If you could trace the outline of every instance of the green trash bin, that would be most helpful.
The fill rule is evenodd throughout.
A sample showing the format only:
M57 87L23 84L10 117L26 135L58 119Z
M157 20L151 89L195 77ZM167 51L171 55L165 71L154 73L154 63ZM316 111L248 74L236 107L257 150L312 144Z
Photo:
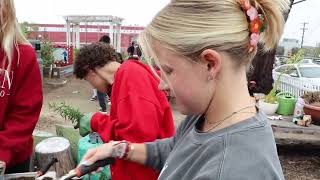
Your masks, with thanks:
M278 111L277 109L277 114L282 115L288 116L293 114L295 106L297 99L295 96L290 93L286 92L282 92L278 94L277 95L277 100L279 104Z

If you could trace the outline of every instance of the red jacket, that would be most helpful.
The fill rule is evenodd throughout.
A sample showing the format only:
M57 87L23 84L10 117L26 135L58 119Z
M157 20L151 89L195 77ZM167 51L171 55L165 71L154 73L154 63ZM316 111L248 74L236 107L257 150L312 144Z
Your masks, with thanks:
M42 88L40 72L35 53L33 49L30 45L18 45L20 59L18 60L18 54L15 49L10 72L9 72L2 68L4 57L4 51L0 50L0 130L0 160L5 161L7 166L11 167L27 160L31 157L33 145L32 133L38 120L38 119L42 105Z
M154 75L151 69L147 65L135 60L128 60L122 64L116 73L111 96L111 108L110 115L105 115L98 113L94 115L91 121L91 126L92 130L98 132L105 143L111 140L125 140L138 143L153 141L157 139L166 138L173 136L175 131L171 109L164 93L158 90L159 81ZM127 161L117 160L115 165L111 167L112 179L115 180L148 180L157 179L159 173L151 169L139 164Z

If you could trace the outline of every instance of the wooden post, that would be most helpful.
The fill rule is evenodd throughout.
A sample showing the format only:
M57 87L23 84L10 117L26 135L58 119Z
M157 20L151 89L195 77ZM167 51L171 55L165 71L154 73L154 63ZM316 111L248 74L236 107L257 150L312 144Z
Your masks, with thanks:
M68 140L62 137L53 137L44 140L37 145L35 149L36 158L40 169L44 167L52 158L57 158L58 162L49 169L53 171L55 171L56 172L58 177L60 177L66 174L71 170L75 168L75 164L72 157L71 153L70 144Z
M54 137L54 134L47 132L43 131L39 131L35 130L33 133L34 145L34 147L43 140L49 138Z
M50 138L55 136L51 133L43 131L39 131L35 130L33 133L33 140L34 138L33 149L34 149L37 144L44 140L45 139ZM31 172L36 170L35 169L34 167L37 166L38 168L38 164L35 157L35 151L33 150L33 151L31 159L32 161L31 160L30 170Z

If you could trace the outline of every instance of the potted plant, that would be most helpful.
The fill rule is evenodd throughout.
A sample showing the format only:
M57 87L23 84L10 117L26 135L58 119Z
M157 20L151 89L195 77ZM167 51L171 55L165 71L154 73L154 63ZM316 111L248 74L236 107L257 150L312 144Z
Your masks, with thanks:
M277 96L278 90L280 83L281 76L286 73L289 69L287 69L278 76L277 80L276 80L272 89L265 97L259 100L258 105L259 109L263 112L268 115L272 115L275 114L279 106L279 104L277 101ZM301 48L297 53L288 59L287 64L298 64L303 60L304 56L304 52Z
M53 46L51 42L47 40L43 40L45 41L42 41L41 50L40 54L43 61L44 66L43 70L43 74L49 76L51 78L54 59L53 52Z
M303 95L302 98L303 98L305 102L304 107L304 113L308 115L311 115L313 123L316 124L320 125L320 91L316 91L318 92L309 92Z
M258 101L258 106L261 111L267 115L271 115L275 114L279 106L279 102L278 104L276 96L277 92L277 89L280 81L280 76L279 76L272 89L269 94L268 94L263 98Z
M53 50L53 46L51 42L47 40L45 40L42 42L41 55L42 60L43 58L44 66L46 67L50 67L50 66L53 62L54 61Z

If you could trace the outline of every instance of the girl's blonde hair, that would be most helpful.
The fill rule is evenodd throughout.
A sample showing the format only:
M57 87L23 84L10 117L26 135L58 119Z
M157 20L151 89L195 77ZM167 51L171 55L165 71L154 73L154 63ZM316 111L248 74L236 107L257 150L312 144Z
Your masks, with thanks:
M153 41L158 41L164 47L178 54L196 60L204 49L213 49L221 52L225 52L240 63L247 63L255 56L256 50L249 53L249 22L245 13L241 7L241 0L171 0L171 2L158 13L152 21L141 34L139 40L145 55L146 59L156 58L152 47ZM284 21L283 14L288 8L289 4L288 0L250 0L250 2L265 18L266 29L262 34L259 42L264 44L264 50L267 51L274 48L278 42L284 29Z
M19 61L19 57L18 44L29 44L22 33L19 25L16 18L16 14L14 4L14 0L0 0L0 33L1 49L4 51L5 55L4 59L1 60L2 62L0 69L5 69L10 70L12 62L14 50L14 48L16 48L18 53L18 59Z

